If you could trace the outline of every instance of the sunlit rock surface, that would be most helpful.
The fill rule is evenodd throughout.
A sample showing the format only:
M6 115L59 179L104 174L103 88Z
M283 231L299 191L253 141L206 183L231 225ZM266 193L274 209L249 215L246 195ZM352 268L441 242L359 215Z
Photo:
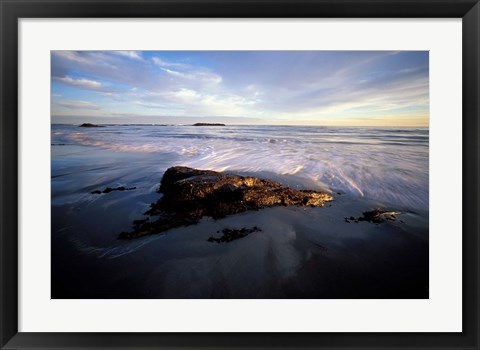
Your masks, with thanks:
M118 237L122 239L130 239L161 232L176 227L196 224L203 217L222 218L228 215L275 206L309 206L314 207L323 206L325 202L333 200L332 196L326 193L309 190L296 190L283 186L279 183L271 180L247 176L243 176L177 166L167 169L162 179L160 189L163 194L162 198L151 206L150 210L144 213L151 216L158 216L158 220L135 220L133 232L122 232Z

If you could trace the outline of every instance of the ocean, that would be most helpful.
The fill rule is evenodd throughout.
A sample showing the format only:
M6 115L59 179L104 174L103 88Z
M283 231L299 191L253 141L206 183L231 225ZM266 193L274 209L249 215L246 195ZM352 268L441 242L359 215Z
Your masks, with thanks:
M427 128L292 126L263 126L111 125L95 128L82 128L77 125L53 124L51 130L52 298L428 298L429 133ZM197 225L172 229L160 234L129 241L117 240L118 233L130 230L133 221L146 217L142 214L162 195L157 192L164 170L176 165L268 178L293 188L321 190L332 194L334 201L321 208L278 207L243 213L216 220L205 218ZM206 239L225 228L255 226L262 231L229 243L211 243ZM376 208L401 212L397 220L378 224L345 220ZM136 189L97 195L90 192L120 186Z

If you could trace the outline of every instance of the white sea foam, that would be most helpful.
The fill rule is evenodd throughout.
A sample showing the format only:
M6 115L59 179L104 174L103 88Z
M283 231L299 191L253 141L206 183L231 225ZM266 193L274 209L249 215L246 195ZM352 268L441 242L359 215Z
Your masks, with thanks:
M259 126L239 126L215 127L127 125L82 129L75 126L52 125L52 143L64 143L68 145L81 145L109 151L115 154L145 154L140 158L145 164L164 155L168 158L163 170L172 165L183 165L197 168L246 173L259 173L298 187L314 187L346 193L413 209L428 210L428 129L313 127Z

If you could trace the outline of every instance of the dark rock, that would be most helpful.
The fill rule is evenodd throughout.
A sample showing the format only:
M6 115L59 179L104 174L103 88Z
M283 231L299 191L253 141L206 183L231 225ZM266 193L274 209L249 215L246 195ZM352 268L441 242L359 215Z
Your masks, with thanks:
M161 181L159 192L163 192L164 194L168 194L175 190L175 183L178 181L203 175L217 175L218 173L214 171L206 170L199 170L191 168L178 166L176 167L170 168L165 172Z
M84 123L80 125L78 126L80 127L103 127L105 126L89 123Z
M226 126L225 124L221 123L197 123L193 124L193 126Z
M385 222L386 220L391 221L395 221L396 219L396 215L402 214L400 213L402 212L392 211L387 211L379 209L375 209L372 211L365 212L364 211L363 216L357 218L351 217L350 216L349 220L353 220L357 223L360 221L364 221L378 224L381 223Z
M323 206L325 202L334 200L329 194L310 190L296 190L283 186L275 181L253 177L228 174L207 170L201 170L184 167L171 167L165 173L161 182L160 190L163 194L162 198L151 206L144 215L159 216L158 221L151 221L134 228L134 232L122 232L118 238L129 239L162 232L175 227L192 225L198 223L201 218L206 216L216 219L250 210L256 210L269 207L294 205L299 206L310 206L314 207Z
M312 242L313 244L319 248L319 250L325 252L329 250L324 246L314 242Z
M106 187L103 191L97 190L90 193L93 194L99 194L103 193L105 194L109 193L113 191L122 191L133 190L137 188L135 187L127 188L123 186L115 188Z
M238 239L245 237L250 234L254 232L256 232L263 231L256 226L252 227L253 228L231 229L227 228L222 230L223 234L221 237L217 238L213 237L210 237L206 240L209 242L215 242L220 243L225 242L227 243L232 241Z

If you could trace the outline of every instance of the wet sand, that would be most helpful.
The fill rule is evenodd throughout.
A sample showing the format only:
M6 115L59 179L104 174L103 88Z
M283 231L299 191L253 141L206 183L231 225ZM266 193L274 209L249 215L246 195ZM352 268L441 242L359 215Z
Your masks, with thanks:
M242 213L217 220L205 218L197 225L172 229L160 234L128 241L115 239L118 233L130 227L132 220L141 217L141 208L162 194L154 193L148 197L130 191L109 193L72 211L70 204L54 206L52 210L52 298L340 298L428 298L428 221L418 213L403 212L396 220L378 224L366 222L346 222L345 217L360 216L363 211L374 208L376 204L336 194L335 200L324 207L277 207ZM244 237L227 243L208 242L209 237L219 237L224 228L239 228L256 226L262 230ZM84 244L87 240L81 235L89 235L89 244Z

